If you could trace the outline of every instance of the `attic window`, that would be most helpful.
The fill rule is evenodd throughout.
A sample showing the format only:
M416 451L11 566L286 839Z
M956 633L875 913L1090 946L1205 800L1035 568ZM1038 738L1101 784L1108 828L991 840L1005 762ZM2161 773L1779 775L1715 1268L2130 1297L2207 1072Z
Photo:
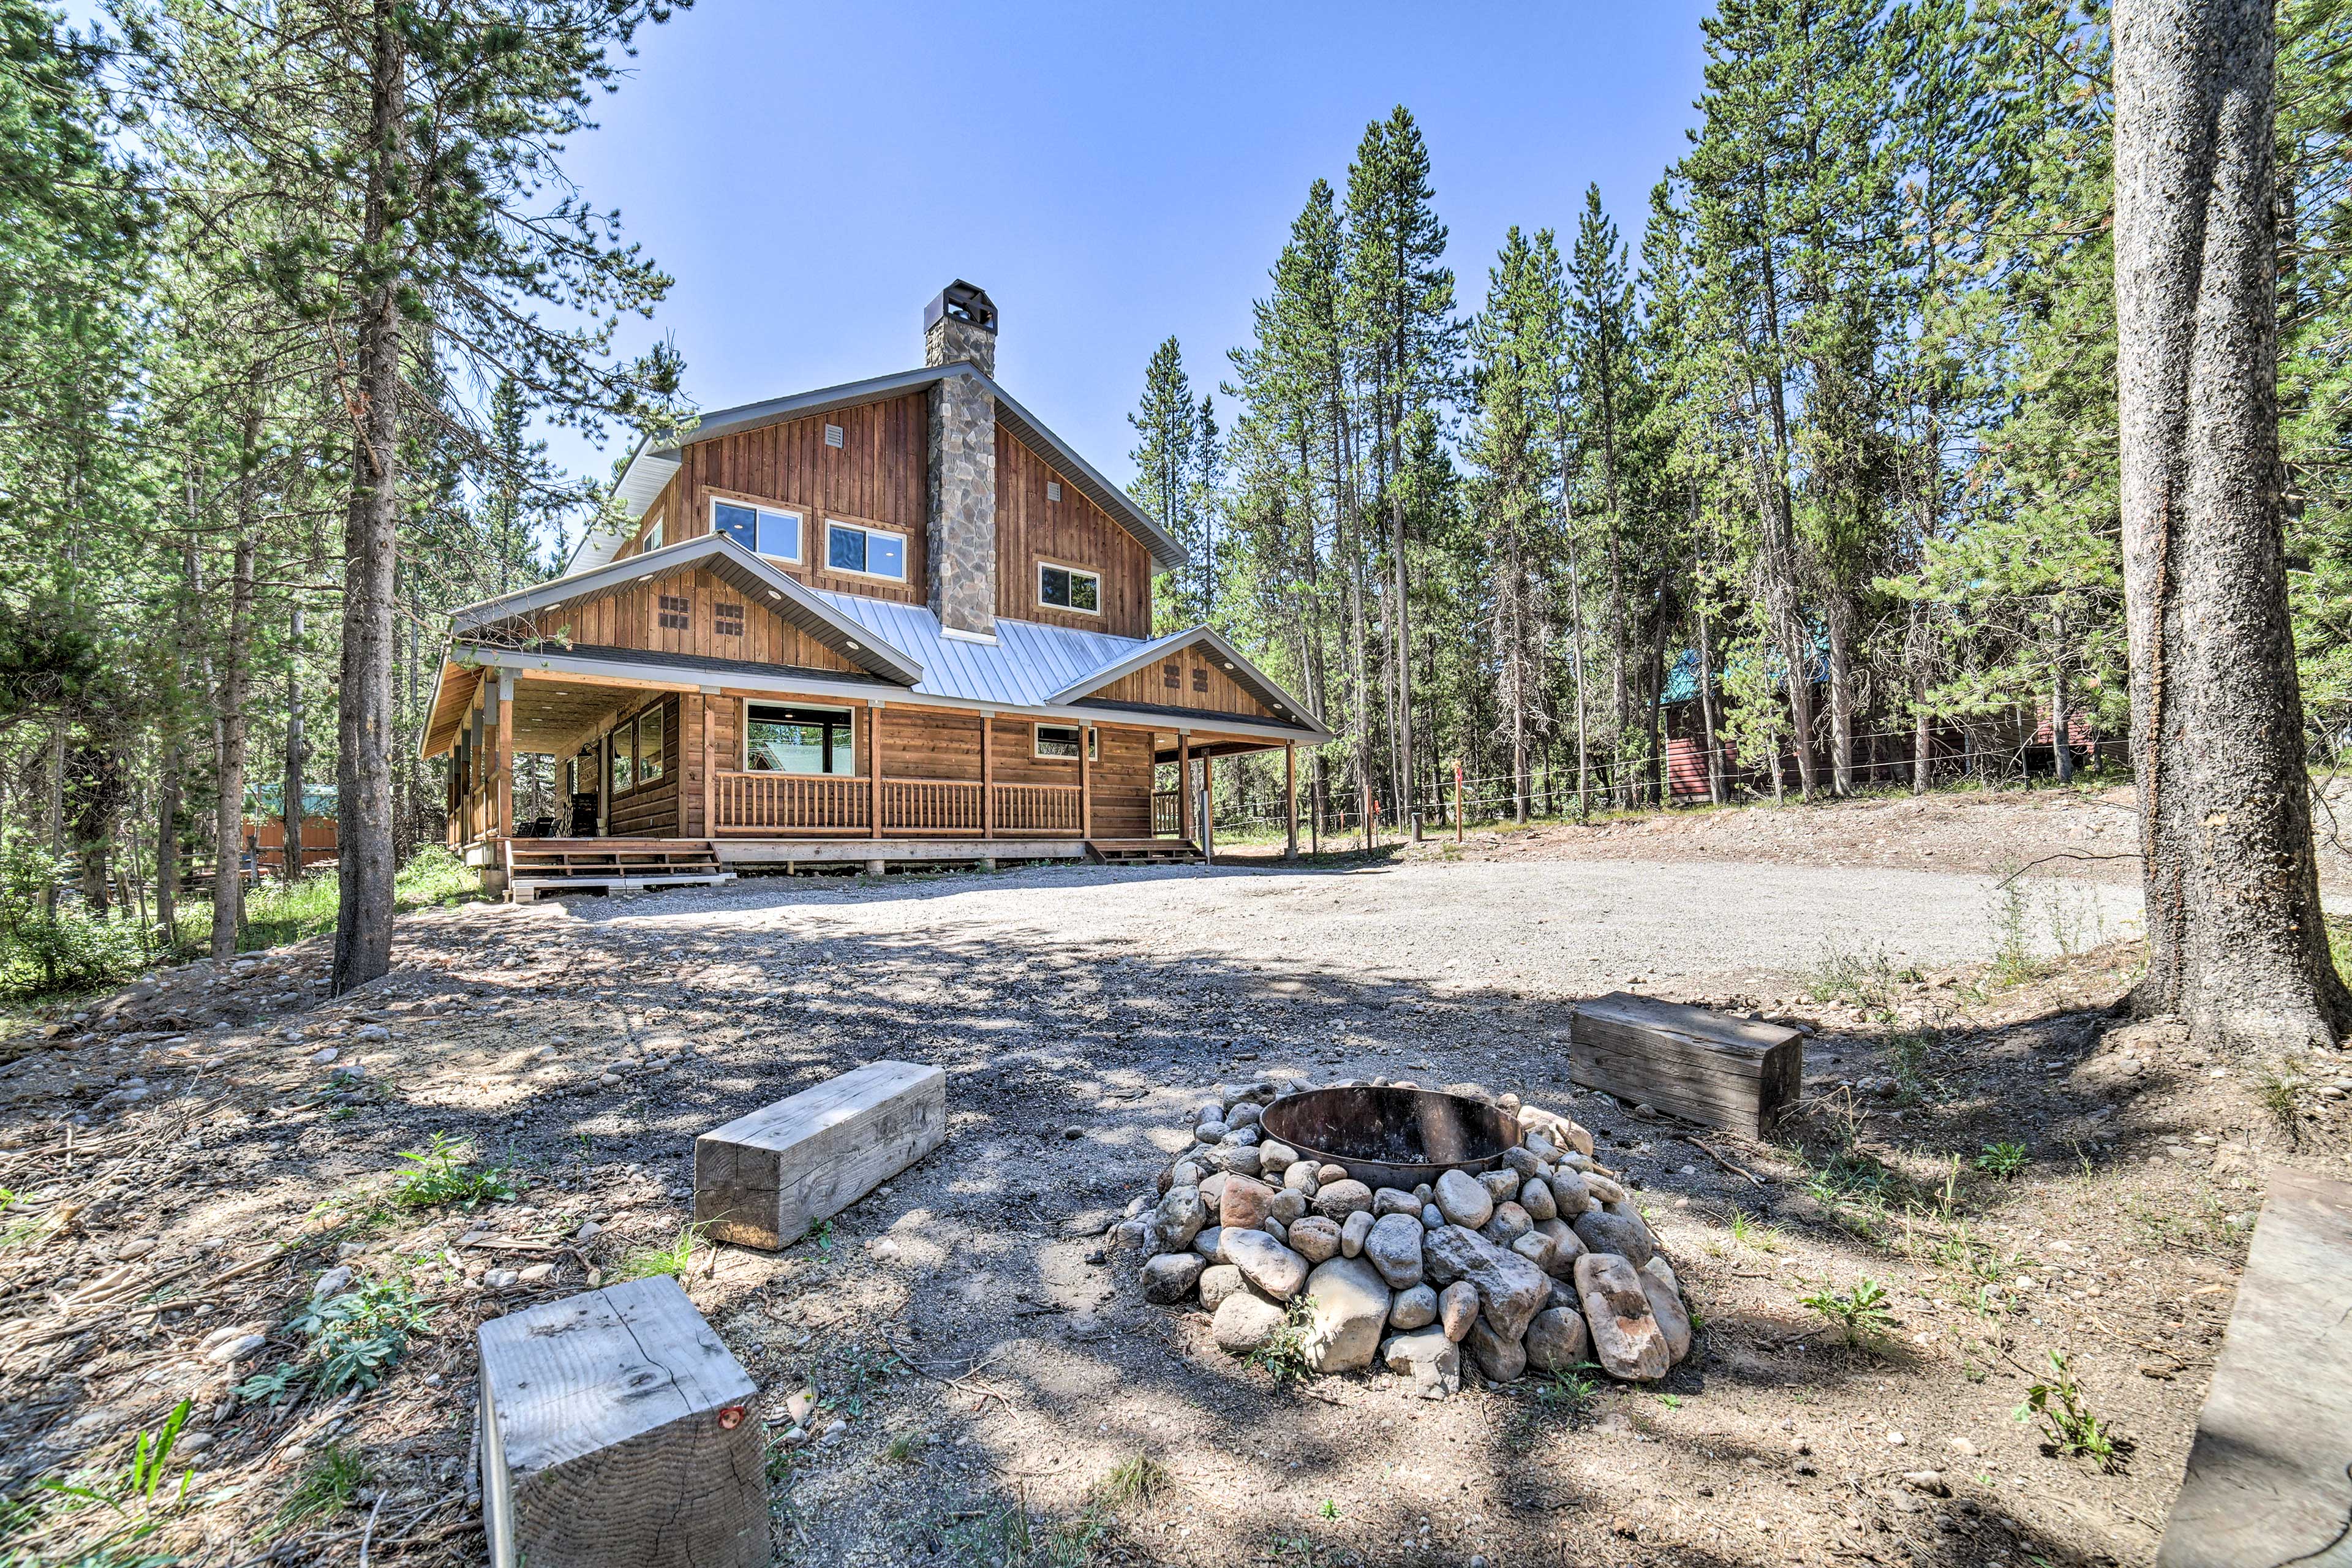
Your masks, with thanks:
M1182 668L1181 661L1171 659L1163 667L1163 686L1171 689L1180 689L1182 683Z
M744 635L744 606L740 604L713 603L713 633L719 637L740 637Z
M1205 667L1195 667L1192 670L1192 690L1196 693L1206 693L1209 689L1209 672Z
M658 595L658 626L663 629L686 630L690 626L689 616L690 601L688 597L666 595Z
M1050 502L1057 502L1062 500L1062 488L1059 482L1049 480L1046 485L1046 500Z
M828 422L824 426L824 442L827 447L837 449L845 448L845 436L844 427Z

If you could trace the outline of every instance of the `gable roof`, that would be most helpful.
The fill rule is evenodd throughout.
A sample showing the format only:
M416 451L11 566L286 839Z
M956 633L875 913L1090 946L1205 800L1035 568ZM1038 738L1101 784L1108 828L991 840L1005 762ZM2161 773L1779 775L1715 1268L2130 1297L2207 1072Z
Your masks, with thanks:
M1214 651L1234 680L1276 711L1299 722L1317 723L1309 709L1300 703L1213 628L1202 625L1131 647L1131 651L1111 664L1094 669L1051 695L1046 700L1058 704L1076 701L1173 653L1196 646L1204 646Z
M633 518L641 516L682 465L682 448L705 441L910 394L952 378L975 378L995 398L999 424L1053 464L1065 479L1101 508L1149 550L1159 570L1172 570L1189 563L1189 552L1126 494L978 368L966 361L908 371L720 410L703 416L697 426L675 444L658 447L641 439L614 486L614 494ZM620 532L601 536L592 528L572 555L566 571L576 575L609 563L626 540Z
M646 578L692 566L709 570L807 635L865 671L902 686L913 686L924 678L923 664L835 607L841 597L813 591L745 549L730 534L710 533L583 571L453 611L450 630L453 639L473 637L567 603L618 591Z

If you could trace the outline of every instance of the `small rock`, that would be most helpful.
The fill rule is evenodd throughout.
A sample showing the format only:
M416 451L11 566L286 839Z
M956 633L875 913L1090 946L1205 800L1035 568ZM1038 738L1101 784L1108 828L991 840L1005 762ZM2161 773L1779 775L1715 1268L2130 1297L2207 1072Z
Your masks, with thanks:
M1309 1267L1305 1258L1262 1230L1238 1230L1226 1226L1223 1231L1223 1260L1236 1266L1250 1282L1279 1301L1297 1295L1307 1281Z
M1417 1330L1436 1322L1439 1301L1437 1290L1424 1282L1399 1290L1391 1302L1389 1318L1389 1327L1401 1331Z
M1677 1286L1663 1258L1654 1257L1636 1271L1673 1362L1678 1363L1689 1352L1692 1338L1691 1323Z
M1393 1188L1381 1188L1374 1192L1371 1210L1376 1219L1392 1215L1418 1215L1421 1205L1411 1194Z
M1224 1262L1223 1245L1223 1227L1212 1226L1203 1227L1194 1237L1191 1245L1192 1253L1206 1263Z
M1215 1310L1211 1334L1220 1348L1236 1355L1246 1355L1262 1348L1285 1323L1287 1318L1284 1307L1245 1288L1226 1296Z
M1516 1194L1521 1179L1517 1173L1506 1169L1481 1173L1476 1179L1494 1203L1499 1203L1510 1198Z
M1342 1229L1328 1218L1309 1215L1292 1223L1287 1227L1287 1244L1311 1264L1319 1264L1340 1253L1342 1246Z
M1204 1226L1208 1211L1201 1188L1187 1186L1171 1186L1159 1205L1155 1228L1163 1252L1177 1252L1188 1247Z
M1475 1228L1496 1245L1507 1247L1533 1229L1534 1221L1527 1210L1514 1201L1506 1200L1496 1205L1486 1225Z
M1450 1224L1474 1231L1487 1222L1493 1212L1493 1201L1484 1186L1465 1173L1450 1169L1442 1174L1435 1184L1434 1204Z
M1623 1258L1636 1269L1648 1262L1655 1252L1654 1240L1645 1224L1637 1216L1624 1215L1604 1210L1583 1213L1573 1221L1572 1229L1591 1253L1613 1255Z
M1298 1162L1298 1154L1289 1146L1274 1139L1266 1139L1259 1144L1262 1169L1268 1173L1286 1175L1288 1168Z
M557 1266L551 1262L541 1262L526 1266L519 1271L520 1282L527 1284L545 1283L553 1278Z
M1575 1268L1575 1281L1595 1358L1611 1375L1632 1381L1653 1381L1664 1376L1673 1363L1669 1347L1654 1317L1639 1274L1624 1257L1594 1252L1580 1259Z
M1509 1249L1528 1260L1548 1274L1555 1272L1553 1265L1553 1244L1549 1237L1533 1230L1517 1237L1509 1244Z
M1948 1498L1952 1490L1940 1472L1929 1469L1904 1473L1901 1479L1905 1486L1916 1491L1939 1498Z
M1206 1266L1202 1258L1191 1253L1163 1253L1147 1260L1140 1274L1144 1295L1148 1300L1163 1305L1174 1304L1188 1294L1198 1281Z
M200 1348L204 1360L215 1364L227 1364L247 1359L261 1352L267 1344L267 1336L243 1328L226 1328L206 1336Z
M1201 1123L1194 1129L1194 1136L1197 1142L1202 1145L1214 1145L1221 1142L1229 1128L1222 1121L1208 1121Z
M1478 1314L1479 1303L1475 1288L1465 1279L1446 1286L1439 1294L1439 1321L1443 1331L1450 1341L1458 1342L1465 1336Z
M1538 1175L1530 1177L1522 1184L1517 1203L1533 1222L1538 1223L1558 1218L1559 1210L1548 1179Z
M1465 1279L1475 1288L1483 1315L1500 1338L1516 1342L1549 1292L1545 1274L1524 1258L1496 1247L1475 1232L1455 1225L1427 1234L1423 1241L1424 1266L1430 1278L1444 1286Z
M1372 1193L1365 1184L1342 1175L1339 1179L1320 1182L1312 1204L1316 1212L1332 1219L1343 1222L1355 1213L1370 1211L1372 1202Z
M1497 1334L1483 1313L1471 1326L1462 1344L1484 1375L1496 1383L1511 1383L1524 1374L1528 1365L1528 1357L1522 1342Z
M1948 1447L1953 1453L1968 1458L1976 1458L1980 1456L1981 1451L1979 1447L1965 1436L1953 1436L1948 1440Z
M310 1297L315 1300L341 1293L348 1288L354 1276L354 1270L348 1265L340 1265L324 1271L314 1283Z
M1275 1193L1267 1209L1267 1217L1279 1221L1287 1228L1307 1214L1307 1201L1303 1194L1286 1188Z
M1066 1141L1076 1142L1085 1137L1085 1129L1077 1125L1068 1125L1062 1130L1062 1137Z
M483 1275L482 1285L485 1289L493 1290L504 1289L514 1286L520 1279L519 1271L512 1268L499 1268L490 1269Z
M1460 1392L1460 1352L1454 1342L1439 1330L1434 1328L1392 1335L1381 1342L1379 1352L1380 1363L1390 1372L1412 1376L1415 1393L1423 1398L1442 1398Z
M354 1031L354 1038L362 1042L386 1042L392 1037L389 1029L383 1025L368 1024L362 1026Z
M1238 1268L1229 1264L1217 1264L1204 1268L1198 1279L1198 1290L1203 1309L1214 1313L1228 1298L1246 1288L1244 1278Z
M1310 1199L1315 1195L1319 1184L1317 1176L1317 1165L1312 1162L1300 1160L1292 1162L1283 1172L1282 1179L1285 1189L1298 1192Z
M1416 1215L1399 1211L1381 1217L1372 1225L1360 1251L1372 1264L1391 1289L1402 1289L1421 1284L1423 1275L1423 1246L1424 1230Z
M341 1054L338 1047L327 1047L313 1052L309 1059L315 1065L324 1066L335 1062Z
M1538 1312L1530 1323L1524 1342L1528 1367L1541 1375L1571 1373L1588 1359L1590 1338L1581 1315L1571 1309L1554 1306Z
M1348 1215L1341 1227L1342 1240L1341 1250L1344 1256L1353 1258L1360 1254L1375 1221L1368 1210L1358 1210Z
M1425 1230L1435 1230L1443 1227L1447 1222L1443 1213L1433 1202L1423 1205L1421 1213L1421 1220Z
M1391 1289L1374 1268L1364 1258L1338 1258L1317 1266L1305 1283L1309 1300L1308 1326L1301 1347L1308 1366L1318 1373L1335 1373L1370 1366L1377 1353L1391 1304Z
M1227 1178L1218 1197L1218 1221L1226 1227L1255 1228L1269 1219L1276 1190L1251 1176L1234 1175Z

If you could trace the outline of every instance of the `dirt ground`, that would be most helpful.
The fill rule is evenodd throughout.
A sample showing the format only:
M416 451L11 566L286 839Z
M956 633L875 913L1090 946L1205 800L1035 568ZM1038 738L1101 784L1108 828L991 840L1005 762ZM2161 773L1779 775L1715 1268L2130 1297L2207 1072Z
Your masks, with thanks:
M766 879L711 891L439 910L402 920L392 977L324 1004L322 944L181 970L60 1017L1 1070L0 1407L0 1562L59 1562L112 1532L126 1562L459 1563L483 1551L469 1459L478 1322L649 1265L688 1221L692 1135L871 1058L938 1062L949 1072L950 1142L933 1155L782 1255L697 1246L683 1282L757 1382L773 1433L804 1421L816 1440L771 1451L779 1555L811 1563L2147 1563L2179 1481L2266 1171L2284 1159L2343 1173L2352 1054L2304 1063L2287 1083L2189 1049L2178 1028L2113 1011L2130 978L2132 891L2099 873L2000 889L1987 871L2064 832L2030 816L1931 868L1840 820L1778 812L1737 855L1724 812L1540 850L1533 839L1286 869L1044 870L902 879ZM1211 1086L1276 1075L1472 1083L1574 1111L1641 1198L1702 1321L1696 1349L1661 1385L1490 1387L1429 1403L1384 1373L1279 1384L1215 1349L1204 1317L1147 1305L1104 1232L1153 1182ZM1675 1126L1565 1082L1567 1004L1616 986L1780 1016L1809 1027L1805 1111L1769 1145ZM404 1285L416 1326L374 1389L320 1396L297 1310L336 1267ZM2093 1408L2131 1442L2117 1472L2054 1455L2011 1413L2062 1351ZM399 1206L394 1184L435 1135L509 1173L511 1200ZM124 1489L130 1447L185 1398L193 1414L152 1500ZM1888 1318L1853 1342L1802 1298L1881 1284ZM47 1476L111 1500L42 1490Z

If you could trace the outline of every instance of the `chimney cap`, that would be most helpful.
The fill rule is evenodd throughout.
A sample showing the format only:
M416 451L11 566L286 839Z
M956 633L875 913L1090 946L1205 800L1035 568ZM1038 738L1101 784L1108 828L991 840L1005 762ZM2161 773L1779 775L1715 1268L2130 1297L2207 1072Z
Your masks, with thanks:
M948 285L926 308L924 321L927 331L944 318L969 323L992 333L996 332L998 322L996 309L985 291L974 285L960 279Z

